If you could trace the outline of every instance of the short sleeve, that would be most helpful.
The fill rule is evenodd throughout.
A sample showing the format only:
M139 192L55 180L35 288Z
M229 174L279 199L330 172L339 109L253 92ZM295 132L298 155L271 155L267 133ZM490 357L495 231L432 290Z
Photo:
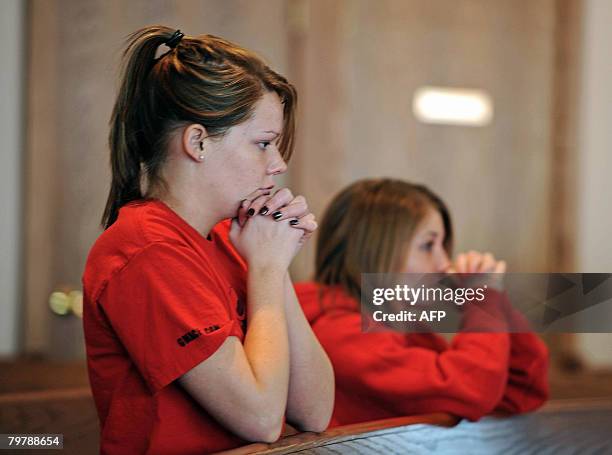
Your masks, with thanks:
M228 336L241 336L240 324L231 314L231 295L214 272L212 265L190 247L168 243L155 243L146 247L129 260L126 266L110 279L105 291L98 300L112 327L151 391L155 393L209 357L218 349Z

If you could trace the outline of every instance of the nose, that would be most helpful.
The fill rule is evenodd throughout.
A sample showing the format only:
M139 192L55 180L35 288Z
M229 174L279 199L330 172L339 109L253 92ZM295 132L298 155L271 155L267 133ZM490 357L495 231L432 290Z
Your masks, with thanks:
M442 250L438 255L436 259L436 266L437 270L439 273L443 272L447 270L451 264L451 263L447 254L445 250Z
M277 149L273 161L268 167L267 172L270 175L275 175L282 174L286 172L288 167L286 163Z

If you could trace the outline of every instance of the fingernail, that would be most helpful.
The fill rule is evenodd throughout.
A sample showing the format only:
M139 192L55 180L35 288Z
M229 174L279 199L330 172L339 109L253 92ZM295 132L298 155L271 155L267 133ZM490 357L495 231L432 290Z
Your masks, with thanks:
M277 211L272 214L272 217L276 220L280 219L282 217L282 213L279 211Z
M293 226L297 225L299 222L299 220L297 219L294 219L290 220L289 224Z
M247 211L247 215L249 216L253 216L255 214L255 210L252 208L251 208Z
M262 215L266 215L268 213L269 209L265 206L264 206L260 209L259 214Z

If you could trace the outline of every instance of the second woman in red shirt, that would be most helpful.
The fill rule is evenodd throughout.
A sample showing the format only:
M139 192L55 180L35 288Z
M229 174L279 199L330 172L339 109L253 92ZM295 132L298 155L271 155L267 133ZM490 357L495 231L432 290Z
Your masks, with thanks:
M337 195L327 210L320 225L316 256L316 282L298 284L297 293L305 313L334 367L336 383L336 399L331 425L340 425L408 415L442 412L474 420L492 412L518 413L537 409L548 397L547 374L548 352L542 341L533 333L458 333L449 341L437 333L362 332L360 306L361 272L439 273L454 270L463 273L505 272L505 263L488 254L473 252L458 255L452 264L450 259L453 239L451 217L444 203L425 187L391 179L357 181ZM464 319L464 329L471 323L467 315Z

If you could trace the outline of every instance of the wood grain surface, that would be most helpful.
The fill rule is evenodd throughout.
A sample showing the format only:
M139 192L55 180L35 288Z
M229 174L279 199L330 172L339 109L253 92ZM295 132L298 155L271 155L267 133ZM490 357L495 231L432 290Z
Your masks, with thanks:
M520 416L502 417L486 417L477 422L462 421L455 426L444 428L439 425L452 425L452 419L439 414L434 416L415 416L415 420L422 419L430 422L397 425L398 419L368 423L362 426L341 427L325 432L310 439L304 434L287 437L272 445L257 444L226 452L226 455L239 455L251 453L270 454L362 454L366 455L385 454L544 454L603 454L612 453L610 430L612 426L612 400L563 400L552 402L539 412Z
M24 392L0 395L0 433L63 434L64 440L64 450L18 450L18 454L25 454L29 452L40 455L47 453L52 454L61 453L67 455L93 454L99 452L99 432L98 418L90 390L88 387L47 391Z
M253 453L272 454L300 453L311 454L357 453L362 454L460 453L481 454L501 453L528 454L532 453L569 454L612 453L610 430L612 426L612 398L593 398L593 399L559 400L552 401L539 411L529 415L487 417L477 422L458 421L453 417L442 413L397 418L333 428L319 434L285 432L286 436L273 444L256 443L225 452L226 455L241 455ZM99 437L97 415L89 388L78 387L69 389L21 392L0 394L0 433L60 433L64 435L64 454L97 453ZM35 450L35 454L54 453L58 452ZM587 381L582 387L588 387Z

